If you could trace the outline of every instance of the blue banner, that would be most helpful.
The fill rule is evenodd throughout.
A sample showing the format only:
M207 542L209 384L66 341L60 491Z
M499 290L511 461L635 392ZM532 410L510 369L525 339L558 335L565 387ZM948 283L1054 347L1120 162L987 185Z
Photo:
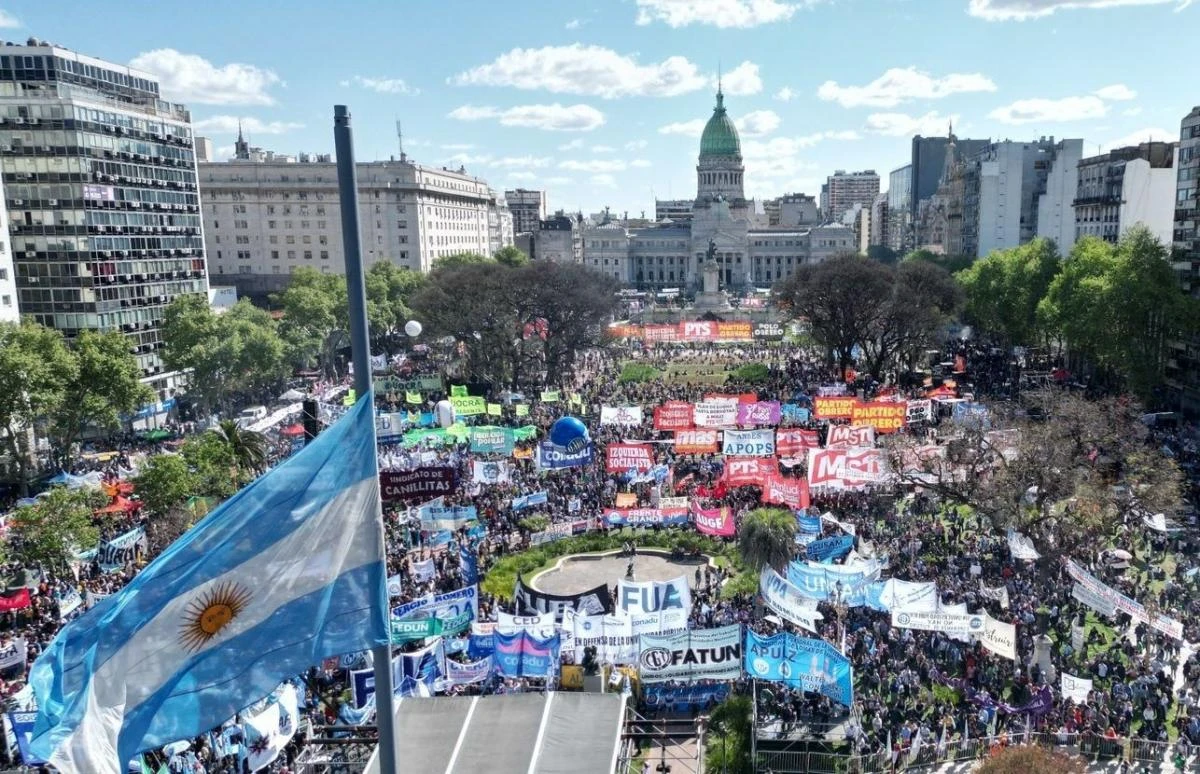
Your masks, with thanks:
M487 656L491 656L494 651L494 637L493 633L490 629L485 633L477 632L473 625L468 641L468 656L473 659L477 659Z
M979 427L983 429L990 429L989 412L985 405L966 401L953 404L952 421L957 424Z
M730 684L726 682L711 684L688 684L656 683L643 686L643 699L648 706L665 711L687 713L701 711L728 698L731 688Z
M847 571L836 565L814 567L804 562L795 561L788 564L787 579L804 596L818 600L828 600L837 590L839 581L843 601L850 606L859 606L867 604L867 589L874 578L861 571Z
M532 677L543 678L553 674L556 669L559 655L559 633L543 640L534 636L528 631L523 629L510 634L495 632L493 657L496 673L506 677Z
M437 617L443 621L443 633L450 635L466 630L471 622L477 618L478 608L478 593L476 585L470 585L453 592L435 595L429 595L393 608L391 616L403 620Z
M445 659L442 640L439 641L414 653L401 654L393 660L393 677L395 694L401 696L432 696L438 679L445 675Z
M556 445L548 441L538 443L536 460L538 468L545 469L557 469L584 466L593 463L595 452L594 444L590 442L581 450L576 452L569 451L564 447Z
M511 505L512 510L519 511L531 507L548 504L548 495L547 491L540 491L525 495L513 498Z
M812 541L806 546L807 556L810 560L819 561L843 557L852 550L855 540L854 536L838 536Z
M849 707L853 701L852 672L849 660L829 644L821 640L803 638L785 631L767 638L747 629L745 656L745 671L752 677L788 685L824 695Z
M34 755L29 748L37 717L37 712L9 712L8 719L16 739L22 761L27 766L39 766L48 762Z
M784 403L781 408L781 420L801 423L808 422L810 418L810 409L795 403Z
M486 657L469 663L463 664L449 660L445 663L447 667L446 682L450 685L464 685L482 682L486 681L490 676L492 671L491 657Z
M366 706L369 698L374 695L375 689L374 674L372 668L359 671L352 671L350 675L351 681L352 699L355 709L360 709Z
M464 584L470 586L476 584L478 580L477 555L470 547L463 545L460 549L459 557Z
M822 529L820 516L816 515L808 515L801 512L797 514L798 527L800 531L809 534L820 534Z
M453 530L465 526L470 522L478 520L476 506L439 506L426 504L420 507L419 512L423 530L448 529Z

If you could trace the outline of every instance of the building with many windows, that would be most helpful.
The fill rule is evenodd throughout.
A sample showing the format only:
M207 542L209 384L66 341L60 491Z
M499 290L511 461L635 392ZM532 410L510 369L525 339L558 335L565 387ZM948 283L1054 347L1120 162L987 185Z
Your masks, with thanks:
M847 173L843 170L837 170L833 175L828 177L823 192L825 199L822 209L822 214L826 222L842 222L844 214L855 209L856 205L861 208L870 208L875 198L880 192L880 177L874 170Z
M905 253L913 247L911 198L912 194L912 164L907 164L889 173L889 185L887 193L886 236L885 245L898 253Z
M327 157L286 157L250 152L250 158L199 164L206 241L213 280L237 286L239 294L259 299L286 286L289 274L304 265L325 273L345 273L336 164ZM484 180L459 171L418 165L402 155L399 160L357 163L361 244L364 267L385 260L416 271L427 272L437 258L465 252L489 255L512 242L512 233L499 209L506 206Z
M9 232L7 209L4 198L2 185L0 185L0 322L19 322L19 295L17 290Z
M1075 237L1095 236L1114 243L1134 225L1144 225L1162 244L1171 245L1173 237L1177 175L1175 160L1178 145L1167 142L1147 142L1140 145L1116 149L1106 154L1082 159L1077 165L1077 184L1074 212Z
M514 233L527 233L537 231L540 223L547 216L545 191L518 188L518 189L504 191L504 199L511 215Z
M655 199L655 221L671 220L676 223L690 223L692 218L692 209L695 201L691 199L679 199L665 200Z
M1177 155L1176 189L1174 207L1173 253L1174 267L1179 277L1182 290L1200 299L1200 106L1196 106L1182 120ZM1194 414L1200 412L1200 332L1193 332L1169 343L1165 376L1167 384L1176 399L1176 407Z
M607 218L595 226L576 228L583 263L626 284L649 290L666 288L699 289L699 267L711 251L718 266L721 286L737 292L767 286L793 273L799 266L820 261L838 252L857 251L853 230L840 226L799 225L800 218L812 218L812 198L800 196L787 204L787 219L795 219L798 224L789 224L780 208L780 226L767 226L769 211L763 213L744 193L744 167L738 132L724 105L724 95L718 90L715 108L702 133L697 164L697 196L691 203L691 222L678 223L668 217L651 226L634 228Z
M161 325L166 307L180 294L206 294L208 286L190 115L185 108L162 100L153 76L30 38L26 44L0 46L0 161L8 219L5 248L10 248L20 312L71 337L86 329L121 331L127 336L144 378L166 401L174 391L177 375L166 371L161 361Z

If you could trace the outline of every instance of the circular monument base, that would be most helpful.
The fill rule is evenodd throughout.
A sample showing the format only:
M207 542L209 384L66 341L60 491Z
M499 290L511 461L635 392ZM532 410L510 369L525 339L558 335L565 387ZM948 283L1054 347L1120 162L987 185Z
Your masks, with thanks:
M625 578L630 559L619 551L611 551L600 554L578 554L561 557L554 566L531 577L529 583L536 590L549 594L571 595L592 589L602 584L613 586ZM666 581L683 576L687 578L689 586L695 588L695 572L710 566L711 560L707 555L673 559L668 552L660 552L653 549L639 549L634 561L633 581Z

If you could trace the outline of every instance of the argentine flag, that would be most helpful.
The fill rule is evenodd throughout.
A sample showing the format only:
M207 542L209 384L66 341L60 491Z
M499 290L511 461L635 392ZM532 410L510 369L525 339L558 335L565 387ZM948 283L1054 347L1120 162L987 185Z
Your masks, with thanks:
M33 666L30 677L39 708L31 749L64 772L122 774L137 753L204 733L268 694L282 681L330 657L389 643L384 534L380 516L372 400L364 395L342 419L291 458L238 493L174 543L128 585L64 628Z

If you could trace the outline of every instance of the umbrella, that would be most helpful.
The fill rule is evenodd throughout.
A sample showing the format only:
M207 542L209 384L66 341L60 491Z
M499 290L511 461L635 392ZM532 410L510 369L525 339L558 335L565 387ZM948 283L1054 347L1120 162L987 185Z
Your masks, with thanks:
M279 432L282 436L291 437L303 436L305 431L303 425L299 423L295 423L281 428Z

